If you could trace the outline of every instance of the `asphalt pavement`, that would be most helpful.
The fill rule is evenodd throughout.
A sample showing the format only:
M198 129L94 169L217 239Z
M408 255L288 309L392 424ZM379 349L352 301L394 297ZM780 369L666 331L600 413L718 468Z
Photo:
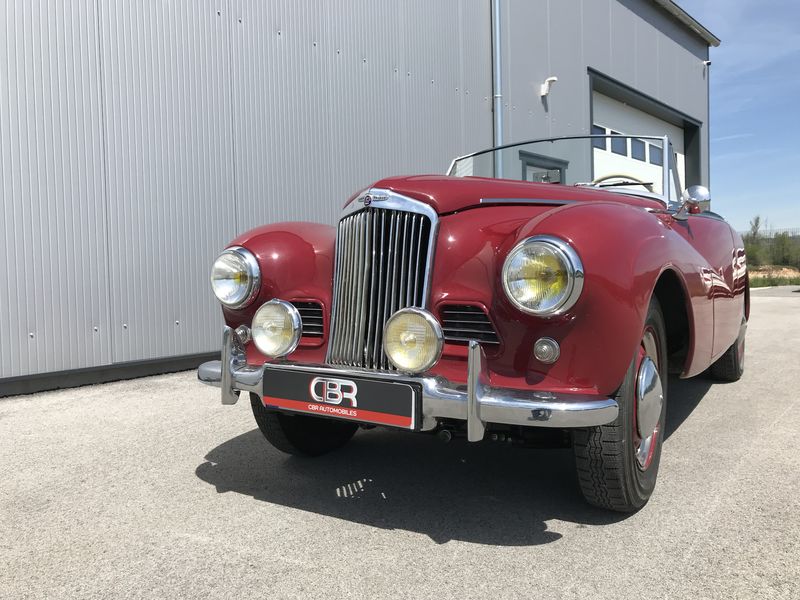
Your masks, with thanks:
M190 372L0 400L0 598L455 598L799 598L800 591L800 474L796 443L800 429L800 293L795 287L753 290L745 375L739 383L719 384L703 378L670 381L667 433L657 488L650 502L635 515L619 515L585 505L576 484L571 450L525 450L491 443L441 442L433 437L378 430L362 431L343 450L317 459L292 459L272 449L257 431L247 402L221 407L217 390L200 385Z

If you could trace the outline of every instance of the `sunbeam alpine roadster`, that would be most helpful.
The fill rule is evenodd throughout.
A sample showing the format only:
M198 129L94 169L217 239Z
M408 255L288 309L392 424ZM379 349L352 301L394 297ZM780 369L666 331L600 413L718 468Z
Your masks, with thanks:
M532 445L542 433L556 431L574 447L579 486L589 503L628 512L642 507L654 490L664 438L668 374L690 377L706 372L729 382L742 375L750 300L743 240L719 215L708 211L708 190L694 185L681 195L676 156L666 136L573 136L498 147L454 159L447 176L387 177L354 196L344 205L337 227L308 223L280 223L258 227L233 240L214 262L210 281L224 313L222 360L200 365L199 380L221 387L223 404L231 404L247 392L258 427L273 446L287 453L314 456L342 447L360 427L382 426L477 441L492 438ZM636 143L638 158L617 151Z

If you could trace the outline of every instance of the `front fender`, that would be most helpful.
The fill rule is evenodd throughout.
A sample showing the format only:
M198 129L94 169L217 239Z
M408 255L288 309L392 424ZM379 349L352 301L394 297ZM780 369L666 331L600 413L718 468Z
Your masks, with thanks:
M613 394L621 383L639 342L649 302L659 276L667 268L674 269L683 283L685 273L691 276L683 284L694 295L701 284L690 268L697 253L655 214L622 204L597 202L568 205L553 209L508 207L472 210L444 217L441 221L434 276L432 303L436 311L448 303L471 303L485 306L502 340L502 346L487 356L493 382L499 385L512 385L522 375L528 385L545 389ZM576 249L582 260L586 275L582 294L575 306L565 315L543 318L522 313L509 302L502 289L500 275L506 255L521 239L540 234L554 235L566 240ZM561 346L561 356L554 365L542 365L531 355L534 342L541 336L553 337ZM711 323L710 303L699 300L688 305L690 324L707 317Z
M234 328L241 324L250 324L255 312L263 303L275 298L291 301L317 301L322 303L325 338L302 343L292 358L299 361L323 362L329 327L336 231L333 226L306 222L284 222L256 228L237 237L229 246L241 246L253 253L258 261L261 272L261 288L255 300L245 308L238 310L223 308L224 317L227 325ZM258 353L252 343L248 347L248 361L257 364L263 363L266 358Z

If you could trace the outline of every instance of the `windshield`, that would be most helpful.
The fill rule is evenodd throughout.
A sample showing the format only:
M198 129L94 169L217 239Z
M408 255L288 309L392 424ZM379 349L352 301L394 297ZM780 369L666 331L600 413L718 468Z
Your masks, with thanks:
M674 170L675 161L671 143L667 137L614 135L594 135L556 138L519 143L486 150L454 159L448 175L460 177L471 176L520 180L533 182L604 188L622 193L658 196L667 203L677 202L680 185Z

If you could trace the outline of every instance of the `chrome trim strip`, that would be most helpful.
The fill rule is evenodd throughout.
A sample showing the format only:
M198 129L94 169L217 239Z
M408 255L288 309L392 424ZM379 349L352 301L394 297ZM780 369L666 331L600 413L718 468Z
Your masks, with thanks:
M233 330L226 327L223 336L222 361L213 361L202 364L198 370L198 378L201 382L222 388L222 404L234 404L238 398L237 390L262 395L262 381L267 372L273 370L301 370L341 376L363 376L381 380L420 384L423 390L422 407L422 430L427 431L437 428L439 418L466 420L472 441L480 440L488 423L557 428L577 428L604 425L616 419L619 406L614 398L492 387L488 385L488 370L479 345L470 351L468 366L468 385L456 384L438 376L411 377L397 372L386 372L353 368L335 368L328 365L311 365L283 362L268 363L258 367L245 364L243 350L234 339Z
M483 198L478 202L481 204L526 204L551 205L556 206L574 204L579 201L573 200L561 200L534 198Z

